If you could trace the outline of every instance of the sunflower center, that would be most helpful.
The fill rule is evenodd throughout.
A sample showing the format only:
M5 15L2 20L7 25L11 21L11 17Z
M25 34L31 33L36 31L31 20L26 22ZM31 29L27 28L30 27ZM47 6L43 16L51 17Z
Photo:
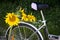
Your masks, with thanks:
M12 22L13 22L17 19L16 18L13 14L12 16L9 16L9 20Z

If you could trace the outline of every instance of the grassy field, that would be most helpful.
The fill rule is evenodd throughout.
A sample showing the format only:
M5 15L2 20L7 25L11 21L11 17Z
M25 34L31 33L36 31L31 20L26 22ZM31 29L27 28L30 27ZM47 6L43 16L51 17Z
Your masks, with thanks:
M22 1L24 0L20 1L20 0L15 1L17 0L13 1L15 0L7 1L9 0L3 0L5 1L0 0L0 35L4 35L5 31L7 30L8 26L4 21L4 18L8 11L9 12L15 12L18 8L18 6L22 6L26 11L28 13L33 12L33 16L34 15L38 18L36 19L42 18L38 15L40 15L39 11L36 11L32 10L30 6L31 2L36 1L34 2L39 2L48 4L49 6L49 8L44 10L43 10L45 17L47 21L47 25L49 32L49 33L53 34L60 35L60 30L59 32L60 28L60 5L58 4L60 4L58 0L53 2L52 0L48 1L49 0L46 1L42 0L44 1L39 0L41 1L37 0L39 1L35 0L30 1L30 0L29 1L25 0L25 2ZM37 14L37 15L36 16L36 14Z

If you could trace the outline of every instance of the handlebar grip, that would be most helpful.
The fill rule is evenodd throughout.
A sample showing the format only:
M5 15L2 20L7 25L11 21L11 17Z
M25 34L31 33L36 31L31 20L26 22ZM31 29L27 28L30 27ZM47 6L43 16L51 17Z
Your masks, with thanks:
M48 5L47 4L43 4L35 2L34 2L31 4L31 8L35 10L39 10L43 9L48 8Z
M48 5L46 4L39 4L38 6L37 4L37 9L43 9L48 8Z

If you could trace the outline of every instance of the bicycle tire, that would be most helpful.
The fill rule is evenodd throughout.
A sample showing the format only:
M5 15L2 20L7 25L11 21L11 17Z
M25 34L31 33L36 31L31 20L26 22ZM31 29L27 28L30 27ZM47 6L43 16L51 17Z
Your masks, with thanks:
M22 27L26 27L32 31L35 32L36 36L37 36L38 40L42 40L42 39L40 35L38 31L37 33L37 30L33 27L30 25L23 23L19 23L18 27L19 25L20 29ZM7 38L7 40L8 40L9 30L6 36ZM19 28L17 27L13 27L12 31L12 33L14 29ZM24 40L29 40L27 39L21 39ZM19 40L21 40L20 38ZM9 38L9 40L10 40L10 39ZM35 40L35 39L34 38L34 40ZM37 40L37 39L36 38L36 40Z

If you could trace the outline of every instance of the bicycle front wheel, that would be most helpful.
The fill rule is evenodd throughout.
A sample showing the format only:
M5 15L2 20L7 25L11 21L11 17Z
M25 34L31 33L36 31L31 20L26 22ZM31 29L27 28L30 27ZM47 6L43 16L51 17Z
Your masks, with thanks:
M26 24L20 23L18 26L13 28L10 36L10 39L8 38L8 40L38 40L42 40L39 33L37 32L36 32L35 28L34 28L31 26ZM7 37L9 37L8 35L10 34L8 34Z

